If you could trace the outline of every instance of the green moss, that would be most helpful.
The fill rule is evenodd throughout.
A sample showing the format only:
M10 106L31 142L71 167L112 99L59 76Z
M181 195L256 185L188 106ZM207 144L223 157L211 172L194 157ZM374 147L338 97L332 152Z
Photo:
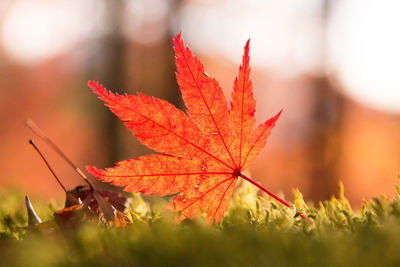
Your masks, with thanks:
M295 209L290 209L274 202L250 185L243 183L236 191L229 210L220 224L210 226L205 223L204 219L188 220L179 225L174 222L173 214L161 213L164 200L155 198L144 201L139 195L133 195L130 211L134 223L122 229L87 223L76 229L50 230L45 228L38 230L26 230L27 221L23 195L15 191L0 194L0 266L69 266L73 265L92 266L259 266L400 266L400 195L398 189L394 198L379 197L367 202L361 210L353 211L343 192L343 186L340 187L338 197L319 203L318 207L307 204L298 190L294 191L295 203L298 210L308 215L316 223L312 225L297 216ZM33 203L40 217L51 219L55 205Z

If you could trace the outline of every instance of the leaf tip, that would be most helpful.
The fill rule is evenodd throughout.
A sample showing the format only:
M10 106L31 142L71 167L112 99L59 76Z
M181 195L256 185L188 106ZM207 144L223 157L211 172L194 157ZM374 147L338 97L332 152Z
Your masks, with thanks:
M180 33L173 39L174 49L176 54L180 53L178 52L183 52L185 51L185 47L184 42L182 36L182 32L178 32Z
M93 89L99 86L98 82L91 80L88 81L88 86Z
M269 120L266 122L273 125L275 125L276 122L280 117L283 111L283 109L281 109L278 113Z
M97 94L99 95L106 90L102 87L102 85L95 81L90 80L88 82L88 86Z
M176 39L181 39L182 37L182 31L180 31L175 38Z
M93 166L89 165L88 165L84 167L86 168L86 170L91 174L94 176L98 177L102 177L100 175L100 170Z
M250 42L251 38L249 38L246 43L245 48L247 50L249 50Z

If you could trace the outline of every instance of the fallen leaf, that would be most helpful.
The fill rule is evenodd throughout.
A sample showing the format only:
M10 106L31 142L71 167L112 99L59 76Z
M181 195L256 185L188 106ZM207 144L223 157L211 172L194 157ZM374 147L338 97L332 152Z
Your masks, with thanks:
M116 209L121 212L125 212L129 203L128 198L123 194L119 192L107 189L100 189L93 187L96 192L108 202ZM87 198L91 191L89 185L77 185L74 189L66 191L66 197L65 208L69 207L73 205L78 204L78 199L82 200ZM97 208L97 202L91 203L91 208L96 211Z
M64 227L75 227L84 221L97 219L100 221L104 218L109 225L113 224L118 227L123 227L132 221L123 213L128 205L128 198L121 193L105 189L96 189L81 170L62 152L55 143L40 130L32 120L27 120L26 125L31 129L43 140L48 144L75 170L88 185L80 185L71 190L67 190L61 181L57 176L44 156L36 145L32 139L28 141L38 153L54 177L66 194L65 208L54 213L55 220L58 225ZM28 215L28 227L42 225L40 220L29 201L28 197L26 197L26 203Z
M95 190L91 191L83 201L83 203L79 197L79 203L69 206L55 212L54 215L55 220L58 225L63 228L74 228L78 226L83 222L92 221L90 222L102 221L103 217L108 226L114 224L114 226L119 227L124 227L132 221L122 212L118 210L105 198L99 193Z

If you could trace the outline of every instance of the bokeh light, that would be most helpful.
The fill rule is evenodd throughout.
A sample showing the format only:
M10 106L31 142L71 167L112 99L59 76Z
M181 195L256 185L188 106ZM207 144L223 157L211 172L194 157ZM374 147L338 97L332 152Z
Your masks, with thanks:
M346 91L355 99L369 106L391 112L400 112L400 69L398 65L400 61L400 36L397 32L400 21L398 14L400 7L400 1L374 1L351 0L349 1L340 1L334 8L330 25L330 47L329 52L331 63L331 71L336 72L343 84Z

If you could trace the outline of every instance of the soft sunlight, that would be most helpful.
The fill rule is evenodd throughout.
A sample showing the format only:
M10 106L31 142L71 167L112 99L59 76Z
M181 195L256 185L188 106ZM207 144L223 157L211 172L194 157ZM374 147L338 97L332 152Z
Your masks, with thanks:
M46 1L19 1L15 3L5 15L3 24L0 30L1 40L6 51L15 59L24 64L33 64L39 61L56 55L72 47L90 33L92 37L96 34L94 27L100 28L104 24L100 18L104 6L102 1L87 0L76 2L65 0L61 1L55 1L50 4Z
M180 13L184 32L197 51L212 51L224 55L233 61L237 60L238 48L250 36L254 42L252 49L252 61L255 66L263 67L280 75L295 75L303 73L324 74L324 65L328 60L328 70L332 73L337 73L344 86L345 93L356 100L371 107L388 111L400 111L400 70L397 65L400 60L400 37L397 32L400 21L398 14L400 1L386 1L384 5L379 0L370 1L354 0L334 2L330 6L331 17L327 22L328 28L324 30L323 11L324 0L311 0L293 3L292 1L245 1L236 0L227 5L222 1L205 6L196 2L188 2Z
M223 1L217 1L206 6L195 1L186 3L180 13L180 25L186 37L193 45L194 49L201 51L211 51L224 55L236 63L237 55L241 53L240 48L250 37L253 43L252 47L252 61L254 65L266 68L278 74L285 75L291 75L303 72L320 72L320 45L322 34L319 18L319 11L320 1L313 0L293 3L289 0L277 1L246 1L234 0L228 5Z
M398 32L400 3L399 1L385 1L385 4L377 0L371 1L353 0L340 2L334 11L330 30L331 42L330 41L331 71L337 72L344 85L345 90L353 97L359 101L372 107L389 111L400 111L400 70L399 66L400 58L400 36Z

